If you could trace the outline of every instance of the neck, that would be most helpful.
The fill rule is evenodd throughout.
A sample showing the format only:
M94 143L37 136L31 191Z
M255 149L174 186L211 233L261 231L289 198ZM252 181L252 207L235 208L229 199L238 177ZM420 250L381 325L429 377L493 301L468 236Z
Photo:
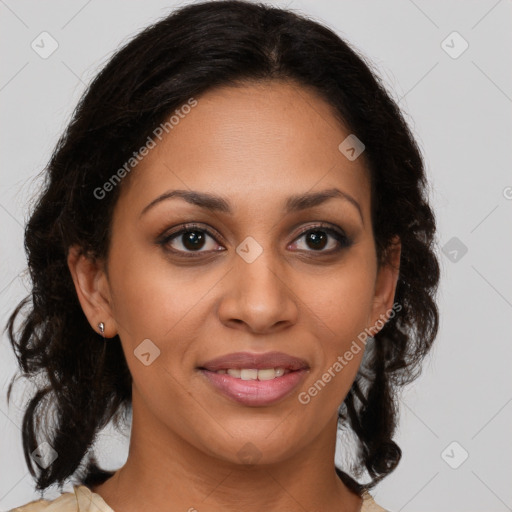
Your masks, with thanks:
M297 451L289 457L272 464L260 464L246 465L223 459L199 449L180 437L158 422L148 423L140 420L148 414L138 414L140 402L134 395L132 425L129 454L126 463L109 480L93 488L115 512L133 512L142 510L195 511L223 512L236 509L245 512L315 510L343 512L359 512L362 502L360 497L349 490L336 474L334 466L334 457L336 441L337 416L333 417L329 431L321 433L312 443Z

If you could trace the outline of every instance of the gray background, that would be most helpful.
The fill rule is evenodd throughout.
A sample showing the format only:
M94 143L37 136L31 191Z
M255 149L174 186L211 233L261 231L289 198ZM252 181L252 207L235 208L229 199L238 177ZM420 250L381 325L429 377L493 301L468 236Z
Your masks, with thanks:
M512 182L511 164L512 100L511 52L512 46L512 4L511 0L453 1L400 0L382 1L275 0L274 4L304 12L327 24L363 52L369 58L404 111L424 155L432 187L431 196L438 220L442 268L442 283L439 298L441 326L437 342L419 380L405 390L401 399L401 415L397 441L404 452L399 467L373 491L376 501L393 512L446 511L474 511L497 512L512 510L512 391L510 366L512 351L510 323L512 305L511 240ZM3 329L9 313L28 290L23 245L23 227L31 200L40 185L37 175L43 168L83 89L114 50L132 35L179 3L161 0L127 1L28 1L0 0L0 32L2 64L0 74L1 129L0 202L1 249L0 264L0 319ZM20 430L22 407L28 389L19 383L9 408L4 397L7 385L17 368L4 332L0 349L0 511L37 497L22 455ZM99 444L101 459L108 467L118 468L126 458L127 440L106 430ZM53 54L44 60L30 46L43 30L49 32L59 45ZM464 42L452 34L456 30L470 46L455 59ZM447 36L448 52L441 46Z

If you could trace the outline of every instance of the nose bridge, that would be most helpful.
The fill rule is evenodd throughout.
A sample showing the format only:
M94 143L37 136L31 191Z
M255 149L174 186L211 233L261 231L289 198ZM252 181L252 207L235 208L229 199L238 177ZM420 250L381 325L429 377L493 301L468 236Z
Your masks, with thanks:
M285 272L284 267L280 261L278 252L271 244L269 235L263 241L263 237L259 237L261 243L252 236L248 236L237 246L236 251L238 258L235 264L235 273L242 287L249 286L252 291L258 293L262 293L267 296L267 300L271 300L271 295L281 294L284 279L278 275ZM243 293L247 293L246 289Z
M266 247L255 238L248 236L237 246L229 293L223 302L220 311L224 321L234 320L242 321L254 330L264 331L277 324L295 322L297 314L297 309L292 291L287 283L285 266L281 260L278 252L271 246ZM270 235L264 239L270 241Z

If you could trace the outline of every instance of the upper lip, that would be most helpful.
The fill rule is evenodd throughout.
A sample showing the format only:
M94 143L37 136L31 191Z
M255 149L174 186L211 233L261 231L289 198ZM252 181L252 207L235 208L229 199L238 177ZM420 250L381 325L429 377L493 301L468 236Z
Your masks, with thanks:
M217 357L201 364L198 368L212 371L216 371L224 369L258 369L281 368L292 370L290 371L310 368L308 364L305 360L280 352L273 352L259 353L241 352L233 353Z

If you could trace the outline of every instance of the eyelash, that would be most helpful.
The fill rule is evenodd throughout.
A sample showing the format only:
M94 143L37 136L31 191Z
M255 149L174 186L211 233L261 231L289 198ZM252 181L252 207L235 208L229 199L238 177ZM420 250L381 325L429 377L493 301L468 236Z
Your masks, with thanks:
M171 241L187 232L196 231L206 234L218 243L216 235L208 229L201 227L200 225L191 223L185 225L178 231L169 234L165 234L158 239L157 243L165 249L172 253L188 258L196 258L211 251L184 251L166 248ZM339 245L337 249L326 251L321 250L317 251L313 250L305 251L307 252L316 253L324 255L331 255L340 252L352 245L352 240L341 231L323 223L307 227L302 230L294 240L294 242L310 232L319 231L325 232L335 238Z

